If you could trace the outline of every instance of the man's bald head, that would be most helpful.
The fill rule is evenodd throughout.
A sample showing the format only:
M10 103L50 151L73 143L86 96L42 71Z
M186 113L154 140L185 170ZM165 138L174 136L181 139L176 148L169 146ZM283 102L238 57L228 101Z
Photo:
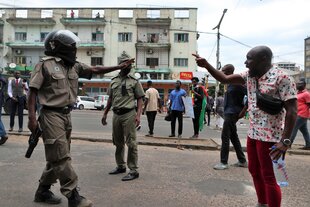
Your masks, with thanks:
M257 46L253 48L247 53L245 64L248 69L249 67L249 75L252 77L260 77L268 71L272 66L272 59L273 55L271 50L269 47L265 46Z
M234 73L234 69L235 69L233 65L231 64L227 64L222 68L222 72L226 75L230 75Z

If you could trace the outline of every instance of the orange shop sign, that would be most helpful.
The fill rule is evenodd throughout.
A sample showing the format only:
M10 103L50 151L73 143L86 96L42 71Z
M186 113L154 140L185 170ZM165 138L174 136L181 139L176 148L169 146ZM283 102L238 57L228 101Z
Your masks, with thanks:
M191 80L193 76L193 73L191 72L180 72L180 79L183 80Z

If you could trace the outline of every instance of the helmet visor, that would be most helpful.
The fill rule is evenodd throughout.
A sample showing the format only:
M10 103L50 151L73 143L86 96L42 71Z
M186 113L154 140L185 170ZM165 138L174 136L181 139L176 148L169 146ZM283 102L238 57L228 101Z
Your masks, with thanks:
M66 46L75 46L77 48L80 44L80 39L72 32L68 30L60 30L55 33L53 40L57 40L61 43Z

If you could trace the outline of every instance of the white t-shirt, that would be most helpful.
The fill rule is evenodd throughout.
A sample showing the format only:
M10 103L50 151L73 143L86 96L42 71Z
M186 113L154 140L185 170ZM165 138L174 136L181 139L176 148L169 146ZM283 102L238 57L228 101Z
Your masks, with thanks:
M148 103L146 109L146 111L157 111L158 107L158 100L160 97L158 91L154 88L150 88L146 91L145 95L145 99L146 98L148 99Z

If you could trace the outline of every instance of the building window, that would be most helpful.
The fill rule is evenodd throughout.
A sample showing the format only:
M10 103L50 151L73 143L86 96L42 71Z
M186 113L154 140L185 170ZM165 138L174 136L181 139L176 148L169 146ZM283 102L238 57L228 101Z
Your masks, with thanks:
M132 33L118 33L118 41L121 42L132 42Z
M103 65L103 58L101 57L91 57L91 66L102 65Z
M66 14L67 18L78 18L79 12L79 10L67 10Z
M22 56L16 56L16 64L19 65L26 65L26 57Z
M151 33L147 34L147 42L150 43L158 43L159 39L159 34L157 33Z
M52 18L53 16L53 10L41 10L41 18Z
M104 16L104 10L92 10L92 18L103 18Z
M175 42L188 42L188 33L175 33L174 38Z
M49 33L47 32L41 32L40 37L40 42L44 42L44 41L46 37Z
M16 18L27 18L28 10L16 10Z
M119 18L133 18L133 10L119 10Z
M188 59L186 58L174 58L174 66L183 67L187 67L188 65Z
M160 18L160 10L147 10L147 18Z
M92 33L92 41L103 41L103 33Z
M158 66L159 60L158 58L146 58L146 65L150 67L151 68L155 68L155 66Z
M189 10L175 10L174 13L174 17L177 18L189 18Z
M27 39L27 33L25 32L16 32L15 35L15 41L26 41Z

